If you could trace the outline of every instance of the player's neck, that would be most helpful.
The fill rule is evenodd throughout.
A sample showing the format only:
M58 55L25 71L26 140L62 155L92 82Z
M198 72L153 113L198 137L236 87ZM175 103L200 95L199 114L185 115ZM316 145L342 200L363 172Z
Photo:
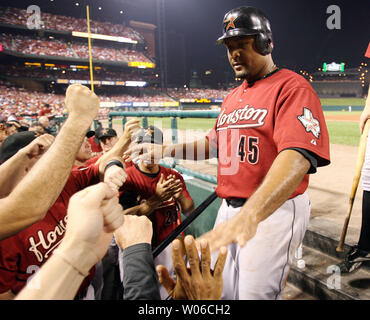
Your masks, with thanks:
M159 169L159 165L157 164L153 164L147 165L143 162L141 160L138 165L139 169L143 172L153 174L158 173Z
M251 78L249 80L247 77L247 81L251 83L256 82L254 81L260 80L266 77L270 74L277 70L278 68L273 61L271 55L268 55L270 56L266 59L266 63L263 66L258 73Z

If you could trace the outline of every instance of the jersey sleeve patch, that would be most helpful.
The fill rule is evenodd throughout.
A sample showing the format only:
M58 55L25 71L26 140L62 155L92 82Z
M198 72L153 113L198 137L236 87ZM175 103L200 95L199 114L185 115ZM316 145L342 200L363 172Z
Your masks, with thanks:
M315 118L314 117L311 110L309 108L303 107L303 114L296 117L298 118L298 119L304 127L307 133L311 132L318 140L321 132L320 124L319 120Z

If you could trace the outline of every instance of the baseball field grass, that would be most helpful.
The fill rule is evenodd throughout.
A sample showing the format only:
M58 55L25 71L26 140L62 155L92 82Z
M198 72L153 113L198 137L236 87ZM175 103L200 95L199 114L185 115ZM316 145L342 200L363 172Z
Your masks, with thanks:
M320 98L321 104L324 106L364 106L365 104L365 99L363 98Z
M331 121L327 121L327 125L329 136L330 143L335 144L340 144L354 146L358 146L360 139L360 131L358 122L349 122Z
M351 120L354 116L359 118L361 112L357 111L349 113L350 112L333 111L323 112L327 120L326 122L329 134L330 143L354 146L358 146L359 144L360 134L358 120ZM210 130L214 125L216 119L204 119L189 118L185 119L178 119L177 125L179 130L190 130L206 132ZM167 129L171 128L171 120L168 118L156 118L148 118L148 124ZM121 124L121 120L114 120L114 124ZM344 119L348 117L353 117L348 120ZM338 118L342 118L342 120Z

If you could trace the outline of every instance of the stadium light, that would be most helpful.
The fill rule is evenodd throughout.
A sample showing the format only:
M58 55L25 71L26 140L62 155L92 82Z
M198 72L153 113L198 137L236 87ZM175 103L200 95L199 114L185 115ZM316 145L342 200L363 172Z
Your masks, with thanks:
M120 14L123 14L123 10L122 11L121 9Z
M102 10L102 7L98 7L98 10Z
M77 2L74 4L77 6L79 6L79 3Z

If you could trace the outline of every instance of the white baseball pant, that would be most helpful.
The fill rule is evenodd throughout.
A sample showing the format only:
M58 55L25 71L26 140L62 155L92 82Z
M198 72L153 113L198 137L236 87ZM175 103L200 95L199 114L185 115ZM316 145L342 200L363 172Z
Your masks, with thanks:
M361 176L362 182L362 186L363 190L368 191L370 191L370 134L367 139L367 143L365 156L362 171L362 178Z
M280 299L290 270L290 266L293 262L295 252L301 243L308 225L310 213L310 203L308 195L305 193L287 201L284 204L265 220L259 223L257 230L256 235L251 239L242 247L235 243L228 246L228 253L223 275L223 292L222 299L231 300L271 300ZM241 210L239 208L235 208L228 206L225 200L223 200L216 219L215 226L220 223L228 220ZM218 255L218 251L212 255L212 260L213 268Z

